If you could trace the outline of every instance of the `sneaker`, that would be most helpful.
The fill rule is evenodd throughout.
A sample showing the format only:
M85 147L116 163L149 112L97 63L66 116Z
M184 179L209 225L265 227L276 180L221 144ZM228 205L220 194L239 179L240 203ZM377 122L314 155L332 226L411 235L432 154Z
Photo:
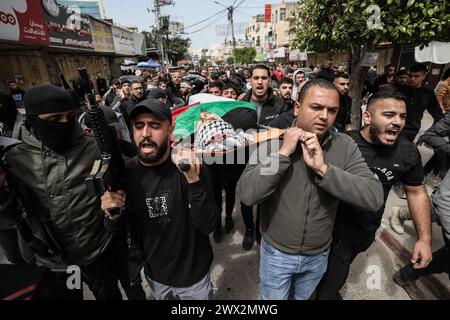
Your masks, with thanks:
M404 232L404 221L403 217L405 213L402 211L406 209L394 206L391 210L391 215L389 218L389 222L392 229L398 234L403 234Z
M254 240L253 229L247 229L244 236L243 240L242 245L243 248L248 251L252 249L254 242Z
M233 217L226 217L225 220L225 232L228 233L232 232L234 228L234 222L232 218Z
M401 185L394 185L393 187L394 191L399 198L402 199L406 199L406 194L403 186Z
M412 300L425 300L425 296L423 292L418 288L415 282L416 281L406 279L403 274L401 269L395 273L393 277L393 281L398 285L404 289Z
M213 238L216 243L221 243L223 240L222 224L219 224L215 229L213 233Z

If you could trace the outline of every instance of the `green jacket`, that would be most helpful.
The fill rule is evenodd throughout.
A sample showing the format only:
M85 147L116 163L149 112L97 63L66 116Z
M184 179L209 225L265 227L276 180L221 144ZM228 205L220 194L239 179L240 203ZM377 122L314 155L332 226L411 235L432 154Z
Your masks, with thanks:
M52 248L56 256L52 258L39 256L44 263L55 262L55 257L59 255L64 263L82 265L89 264L106 249L111 239L111 234L104 228L104 216L100 206L100 198L89 196L84 179L89 175L93 164L100 156L94 137L84 134L78 124L76 127L75 142L72 148L63 156L57 154L43 145L24 124L21 125L19 139L23 142L8 150L4 157L8 177L13 183L16 193L3 191L0 201L0 220L6 223L15 223L19 214L24 217L34 236L42 241ZM18 204L16 192L27 210L26 215L17 211Z
M354 206L375 212L382 206L384 201L382 185L370 170L364 160L356 144L350 137L343 134L330 132L322 143L324 158L328 168L323 178L314 173L305 163L303 159L302 149L300 145L291 157L280 156L278 152L282 142L278 140L271 140L266 144L262 144L253 152L248 164L240 178L238 186L241 201L248 206L260 204L261 232L267 241L281 251L291 254L316 255L328 248L332 239L332 233L339 201L344 201Z

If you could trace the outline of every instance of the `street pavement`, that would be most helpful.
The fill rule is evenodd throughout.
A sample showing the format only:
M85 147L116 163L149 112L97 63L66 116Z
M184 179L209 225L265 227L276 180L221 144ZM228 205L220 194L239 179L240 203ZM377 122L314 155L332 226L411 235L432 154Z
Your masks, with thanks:
M400 199L391 190L387 203L381 226L377 233L377 239L366 252L360 254L352 264L347 282L341 290L341 294L345 300L409 300L410 298L406 292L392 281L392 276L410 257L416 237L413 224L409 220L405 225L405 235L396 235L389 226L388 219L392 206L407 206L406 200ZM255 244L251 251L245 251L241 246L245 228L240 213L235 211L233 215L235 222L235 229L231 234L226 234L222 243L216 244L211 236L214 254L214 261L212 267L212 278L214 294L214 299L223 300L258 300L259 268L259 245ZM450 290L450 284L447 274L434 276L431 282L420 280L416 283L427 300L439 299L435 290L430 289L430 283ZM443 244L442 236L439 225L433 224L433 250L440 248ZM432 156L432 151L424 147L419 147L424 164ZM432 119L429 114L425 113L422 123L422 132L432 124ZM95 299L85 285L84 292L84 299L89 300ZM149 299L151 298L151 291L144 279L144 288ZM0 263L7 263L6 259L0 249ZM397 244L405 250L400 252L397 247L393 248L392 243ZM390 242L385 239L394 240ZM235 208L239 208L238 204Z

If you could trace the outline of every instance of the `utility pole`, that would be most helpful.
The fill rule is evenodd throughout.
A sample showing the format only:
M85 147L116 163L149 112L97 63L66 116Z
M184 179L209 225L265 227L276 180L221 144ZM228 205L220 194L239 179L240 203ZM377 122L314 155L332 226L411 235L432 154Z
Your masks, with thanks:
M172 0L154 0L154 8L153 12L155 13L155 35L158 46L158 51L159 51L163 66L167 63L168 65L169 61L168 56L166 51L164 50L164 46L162 34L161 29L161 7L170 5L174 5L176 3Z
M228 10L228 19L231 25L232 39L232 44L233 50L232 54L234 63L233 64L234 69L236 69L236 60L235 56L236 42L234 32L234 25L233 18L234 10L241 5L244 1L242 0L236 7L233 3L233 5L229 6L228 7L216 1L214 1L215 3L224 7ZM236 2L237 1L233 2L236 3Z

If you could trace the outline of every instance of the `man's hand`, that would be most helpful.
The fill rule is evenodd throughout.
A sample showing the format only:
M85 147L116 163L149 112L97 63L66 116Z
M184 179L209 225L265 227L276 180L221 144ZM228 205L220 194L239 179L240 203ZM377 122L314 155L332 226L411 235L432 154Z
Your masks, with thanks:
M113 221L117 220L122 214L123 210L124 205L125 207L126 196L125 192L123 190L119 190L116 192L108 192L110 191L105 192L101 198L101 208L109 219ZM112 208L119 208L121 209L119 214L117 215L111 215L109 211Z
M300 137L301 146L302 146L304 160L307 166L308 166L312 169L318 174L322 177L326 174L327 166L324 160L323 151L319 142L316 134L309 132L303 131L303 133Z
M279 154L284 155L282 156L290 157L295 151L300 140L301 136L305 134L305 133L306 132L299 128L289 128L289 129L285 131L282 145L279 151Z
M413 263L413 268L416 269L422 269L428 266L432 259L432 255L431 244L421 240L420 240L418 241L417 241L414 247L413 256L411 260L411 263Z
M190 183L194 183L199 181L200 165L199 160L195 153L191 148L187 147L183 147L183 146L179 144L177 148L173 149L172 154L172 161L185 176L189 184ZM190 168L186 173L180 170L179 166L182 160L186 161L190 164Z

